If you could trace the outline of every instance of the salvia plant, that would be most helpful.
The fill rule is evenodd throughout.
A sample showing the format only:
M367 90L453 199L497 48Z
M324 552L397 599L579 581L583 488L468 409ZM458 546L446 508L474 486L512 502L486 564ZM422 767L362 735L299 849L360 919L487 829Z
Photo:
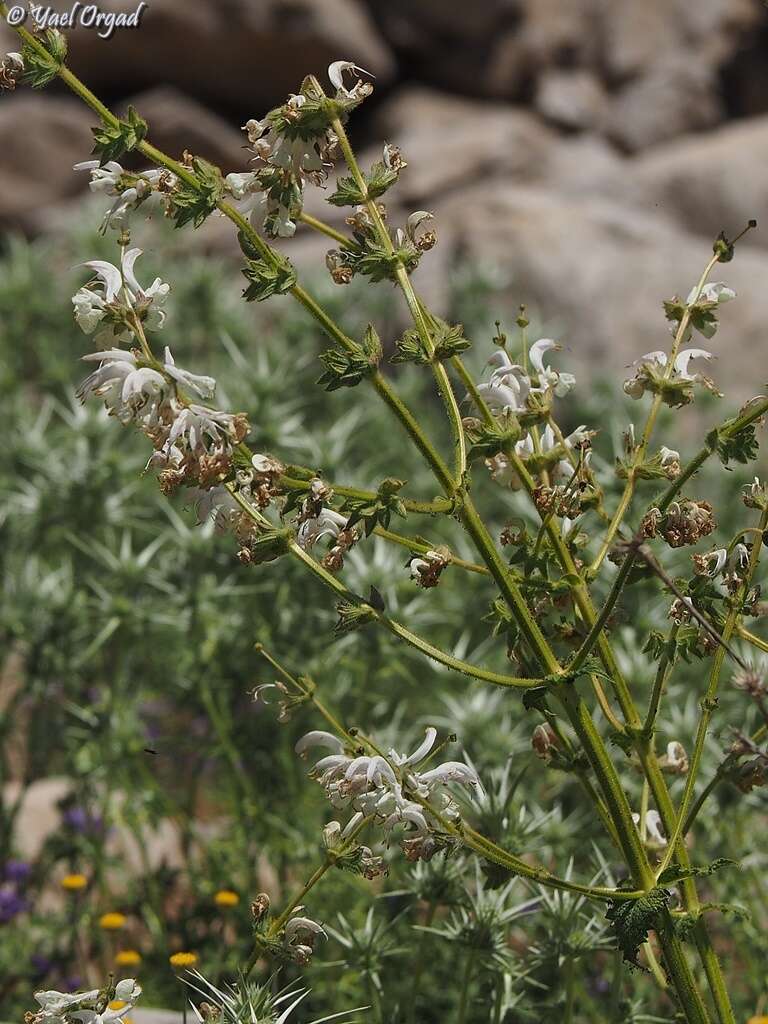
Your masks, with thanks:
M706 895L740 866L724 858L700 860L694 840L709 801L726 777L745 794L765 782L767 713L765 675L749 653L768 649L751 624L763 611L759 565L768 522L768 488L758 476L742 490L740 512L717 510L699 485L704 464L716 458L726 470L755 461L768 398L760 394L710 430L692 458L656 438L656 427L717 386L699 367L714 357L696 341L715 338L722 306L736 294L712 275L733 259L735 240L722 233L691 292L663 303L670 334L666 347L639 356L622 390L646 409L645 421L626 430L610 484L590 426L566 427L561 405L577 385L550 338L532 340L522 307L512 336L500 330L479 350L482 376L469 371L464 327L434 315L418 295L410 277L437 241L432 213L415 210L401 226L390 223L384 199L408 164L391 144L367 170L356 159L344 126L373 89L364 70L345 60L329 66L330 92L312 75L282 105L245 125L251 168L228 174L188 152L177 162L153 146L139 112L118 119L66 66L66 38L54 31L34 35L20 27L21 50L5 57L0 74L4 88L62 81L98 115L92 159L78 165L109 203L102 228L115 236L118 256L88 261L73 300L75 321L93 343L78 396L144 436L146 464L165 496L180 494L201 523L213 521L242 565L278 578L291 562L324 587L337 618L326 644L371 645L380 629L411 650L452 691L423 723L398 714L375 730L339 711L324 695L323 674L334 673L332 653L311 676L257 644L254 657L275 674L252 694L278 722L307 721L295 748L328 806L315 869L282 906L273 907L267 893L252 893L250 951L229 983L188 975L192 1003L199 1020L283 1022L307 994L292 978L334 943L346 971L363 980L373 1019L535 1020L543 991L570 1022L601 958L613 958L613 982L592 1007L607 1020L653 1020L624 998L624 972L645 972L665 1013L694 1024L735 1022L727 973L712 937L712 924L740 909ZM360 407L383 403L394 429L377 440L397 473L402 445L411 445L432 475L436 495L412 492L402 471L365 490L351 482L353 464L339 480L290 458L277 436L267 452L244 411L216 405L216 380L188 368L161 341L171 284L145 276L130 237L131 216L156 207L179 228L199 226L214 213L231 221L242 251L246 302L297 302L328 338L317 385L329 393L356 387ZM328 237L327 271L339 287L361 280L397 291L411 322L399 337L382 339L373 322L351 334L303 284L274 240L292 236L301 226ZM485 638L476 658L463 640L442 646L416 630L407 604L396 618L385 588L370 582L382 542L400 553L391 562L415 588L456 591L452 620L435 631L465 637L481 624ZM30 1021L107 1021L128 1011L139 990L130 979L85 993L40 992ZM323 922L311 904L338 871L383 894L380 909ZM749 704L733 724L729 747L713 774L708 768L723 688L737 689ZM415 410L392 381L418 377L439 397L450 441L434 440L431 414ZM563 803L527 801L531 770L515 771L511 757L529 743L539 769L568 792ZM339 165L327 202L349 212L342 232L303 211L306 189L326 186ZM675 732L682 711L668 696L691 661L699 668L688 677L695 726L686 746ZM450 961L462 965L436 985L423 947L451 946ZM420 928L404 943L399 918L413 899L424 908ZM387 669L373 661L360 685L371 709ZM666 615L640 635L648 602L663 606ZM381 889L388 871L408 879L400 891ZM151 169L130 171L119 161L137 153ZM568 841L589 829L588 857ZM393 962L400 982L394 994L383 983ZM177 953L176 967L194 966L194 954ZM262 764L255 785L275 782ZM384 372L385 360L404 365L397 375ZM723 533L717 520L729 515L737 521ZM138 566L150 571L152 550Z

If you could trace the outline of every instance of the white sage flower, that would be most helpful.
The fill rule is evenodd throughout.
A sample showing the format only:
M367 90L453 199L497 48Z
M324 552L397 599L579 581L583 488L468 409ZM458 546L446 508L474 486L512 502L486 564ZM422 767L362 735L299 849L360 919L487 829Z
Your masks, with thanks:
M709 361L716 357L709 351L697 348L683 350L679 353L674 362L674 370L680 379L691 381L697 379L697 375L689 373L688 368L690 361L694 359L704 359Z
M575 376L569 373L556 371L544 365L543 360L545 353L552 351L562 351L562 346L551 339L544 338L539 340L532 345L529 351L529 361L539 378L540 390L551 389L555 397L564 397L575 387L576 381Z
M123 250L120 269L107 261L88 261L84 265L95 272L97 280L89 286L79 289L72 300L75 310L75 319L85 334L91 334L104 319L119 325L123 324L126 310L142 313L143 322L146 329L159 329L165 321L165 314L161 307L171 288L157 277L149 287L143 289L135 277L134 268L137 259L142 253L141 248Z
M731 288L722 282L711 282L704 285L697 297L697 287L692 288L686 300L686 305L690 305L696 302L701 302L714 303L719 305L732 300L736 297L736 292Z
M166 374L179 384L193 391L201 398L210 398L215 391L216 383L214 378L207 376L194 374L181 368L176 365L169 348L165 346L164 355L164 370Z
M305 550L309 550L320 540L325 537L337 539L340 532L346 528L348 518L332 509L323 507L318 514L305 520L299 528L297 538L299 545Z
M706 553L694 554L692 557L696 574L703 575L714 578L721 574L727 563L728 557L728 551L724 548L719 548Z
M133 352L120 349L112 349L88 354L82 357L84 361L98 361L101 365L82 382L77 391L77 396L82 402L92 395L102 398L109 412L124 422L139 420L144 427L150 428L159 422L161 407L169 387L167 379L160 373L152 368L139 366Z
M194 451L208 448L210 443L219 448L227 448L233 443L238 443L242 440L246 427L242 416L224 412L193 403L179 408L170 428L164 449L169 450L175 445Z
M327 71L328 77L336 92L337 99L344 99L358 103L371 94L373 85L356 77L351 89L345 85L344 74L346 73L358 76L362 74L372 78L372 74L350 61L340 60L330 64Z
M651 809L646 812L644 824L645 829L646 841L649 845L661 848L667 846L667 839L663 832L663 828L660 814L655 809ZM633 812L632 817L634 823L639 826L640 820L640 815Z

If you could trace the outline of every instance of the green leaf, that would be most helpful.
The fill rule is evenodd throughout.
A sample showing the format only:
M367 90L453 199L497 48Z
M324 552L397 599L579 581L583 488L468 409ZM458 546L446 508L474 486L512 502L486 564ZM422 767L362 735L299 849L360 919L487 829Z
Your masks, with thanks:
M366 191L362 191L352 176L338 178L336 191L328 198L328 202L336 206L355 206L363 204L369 199L376 199L382 195L398 180L399 171L387 166L381 161L376 161L369 172L363 175L366 185Z
M119 161L126 153L135 150L146 136L148 131L147 123L132 106L128 106L127 120L119 120L116 125L103 123L100 127L92 129L95 142L93 154L98 156L101 165L111 160Z
M708 876L727 866L741 867L736 861L726 858L719 858L708 865L700 867L690 866L686 868L678 865L669 866L659 877L658 882L663 885L674 884L688 878Z
M342 511L348 514L348 520L347 527L350 528L358 523L363 523L366 536L369 536L378 525L388 530L393 513L405 519L407 515L406 508L398 493L404 485L404 481L392 478L387 478L381 483L373 500L349 498L342 507Z
M747 464L757 458L759 454L759 447L754 424L749 424L736 433L731 435L722 433L714 430L708 439L710 443L714 442L714 446L723 465L727 467L731 461L743 464Z
M180 179L173 193L174 218L176 227L181 228L191 221L197 229L215 209L225 194L225 183L219 168L201 158L195 157L192 166L197 180L195 186Z
M296 285L297 276L294 267L287 258L275 255L275 262L269 262L263 256L253 259L247 259L245 267L242 272L250 283L243 293L246 301L262 301L276 294L284 294Z
M340 177L337 181L337 188L328 198L328 202L335 206L354 206L363 204L366 198L352 176Z
M380 361L382 354L382 347L380 339L373 325L369 324L364 332L362 343L356 344L353 350L331 349L322 352L319 357L326 368L325 373L316 382L330 392L342 387L353 387L359 384L363 378L371 374Z
M63 66L67 55L67 42L65 36L56 29L48 29L40 39L36 40L44 47L45 52L39 52L37 47L25 41L22 50L22 57L24 64L24 72L21 81L35 88L43 88L56 78Z
M640 946L647 940L649 930L655 928L659 914L668 907L671 895L668 889L658 886L637 900L613 901L605 915L612 924L618 947L622 952L625 961L640 967L637 959Z

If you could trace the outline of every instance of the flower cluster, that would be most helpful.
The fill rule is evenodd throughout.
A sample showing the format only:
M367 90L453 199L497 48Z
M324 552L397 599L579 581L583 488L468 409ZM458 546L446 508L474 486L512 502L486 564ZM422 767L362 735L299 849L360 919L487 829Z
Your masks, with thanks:
M139 284L134 272L135 263L142 254L142 249L123 249L120 268L104 261L89 261L85 265L96 273L96 279L78 290L72 299L76 321L84 333L91 334L102 324L102 328L95 337L96 344L123 340L132 334L131 322L138 318L144 330L160 330L165 322L165 313L162 307L171 287L157 278L145 289Z
M528 353L528 361L533 373L521 365L513 363L505 349L501 348L492 355L488 362L493 368L489 381L480 384L477 388L478 393L493 414L527 412L530 395L545 395L550 392L558 397L566 396L575 386L575 377L569 373L559 372L545 366L543 359L546 353L561 348L554 340L545 338L533 343Z
M626 394L633 399L639 399L647 392L660 395L664 403L672 407L679 407L690 403L694 396L694 385L699 384L717 396L722 397L711 379L702 373L691 373L689 367L691 361L697 359L711 360L715 358L711 352L697 347L680 351L669 368L667 354L660 350L647 353L634 363L635 373L633 377L625 381L623 387Z
M304 191L308 182L320 186L326 182L333 161L338 140L330 125L331 116L347 113L371 94L372 86L355 75L362 70L351 62L338 60L329 66L328 76L336 91L334 106L330 107L312 79L305 80L299 93L291 95L283 105L270 111L262 120L249 119L243 127L247 135L256 168L249 172L227 174L225 181L230 195L238 202L241 214L252 216L263 206L263 227L269 236L291 237L295 232L297 219L302 210ZM345 74L355 79L349 89L345 83Z
M141 349L109 348L87 354L83 359L99 365L81 384L77 393L82 402L92 396L102 400L109 413L125 424L133 423L151 439L155 451L149 462L160 471L160 484L167 493L184 483L210 489L231 474L234 451L249 431L245 415L226 413L198 403L195 399L212 398L216 384L214 378L194 374L177 366L167 346L161 362L150 355L144 343ZM118 341L132 335L142 341L144 329L161 329L166 315L160 307L170 288L158 278L145 290L137 282L133 267L142 250L132 249L123 252L120 268L100 260L85 264L97 274L96 282L79 290L74 297L75 318L84 332L91 333L104 324L96 336L97 343L109 336Z
M439 847L439 834L428 822L426 801L437 798L439 811L447 820L456 821L459 816L458 807L446 787L453 783L472 788L480 787L479 779L473 768L462 762L450 761L426 770L419 770L418 765L425 760L433 749L437 736L437 730L430 726L422 743L408 756L391 749L386 757L378 753L368 754L355 750L349 753L340 739L326 731L311 731L296 744L296 752L303 757L314 747L324 747L332 752L316 762L311 773L324 789L332 807L353 811L347 830L351 831L367 817L380 822L387 835L398 825L406 826L402 845L410 859L429 859Z
M152 199L158 200L166 216L172 213L173 192L179 182L176 175L165 169L150 169L137 173L127 171L114 159L101 164L97 159L76 163L73 169L88 171L90 175L89 189L95 193L114 197L114 204L106 211L102 224L102 231L112 228L116 230L123 230L129 214Z
M664 514L656 507L650 509L643 518L640 525L640 534L645 538L652 538L661 535L670 547L675 548L696 543L702 538L712 533L716 525L712 505L707 501L687 499L671 502Z
M342 249L331 249L326 256L326 265L334 282L341 285L348 284L356 274L362 274L374 282L392 277L397 267L403 267L410 273L416 269L423 254L435 246L437 239L435 230L421 226L435 218L429 211L420 210L409 215L404 228L397 228L391 241L391 252L381 246L376 226L366 206L358 204L345 220L352 230L353 241ZM375 177L378 168L383 169L382 176L385 181L387 174L396 176L405 164L397 148L386 143L382 161L375 164L371 174ZM386 221L386 209L382 203L376 203L382 222Z

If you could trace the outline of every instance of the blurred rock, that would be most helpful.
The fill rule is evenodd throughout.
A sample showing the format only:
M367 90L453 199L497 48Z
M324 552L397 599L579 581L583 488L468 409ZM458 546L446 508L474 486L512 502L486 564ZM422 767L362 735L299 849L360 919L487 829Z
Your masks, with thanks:
M606 133L625 150L634 151L677 137L687 132L711 127L721 120L724 112L718 89L715 73L699 60L696 54L683 52L656 61L646 73L623 88L614 100L606 121Z
M83 174L73 171L73 164L89 157L93 143L90 127L94 122L93 117L81 103L73 99L53 97L19 90L13 95L0 101L0 225L18 227L32 231L45 230L48 205L76 195L83 190Z
M393 77L395 66L389 49L378 35L365 8L352 0L219 0L153 0L143 14L139 30L117 30L109 41L82 27L70 32L70 65L96 89L124 95L162 83L170 84L207 103L229 105L236 113L257 116L298 89L305 74L324 74L328 64L337 59L350 59L374 73L382 86ZM125 10L125 0L102 0L101 9ZM69 0L54 7L70 8Z
M395 197L404 202L428 201L460 184L494 176L523 181L537 179L546 152L557 141L557 136L537 119L523 109L497 104L473 102L423 88L413 87L401 91L378 110L373 127L376 135L400 146L408 165L401 175ZM365 155L368 160L381 155L372 151Z
M688 231L714 239L722 229L732 236L738 233L751 217L758 219L758 230L749 234L748 245L768 246L768 179L765 169L768 164L768 116L738 122L705 135L690 137L648 153L629 163L629 176L636 187L634 202L648 206L655 206L674 219Z
M601 198L585 197L578 203L539 188L494 182L454 193L436 208L440 232L439 261L469 265L495 261L510 275L510 302L526 302L544 323L546 333L559 338L571 349L570 361L583 368L600 361L601 370L619 386L626 375L626 365L640 354L669 341L661 304L674 293L686 294L699 276L711 252L710 244L671 225L665 218ZM732 263L718 269L713 279L724 279L737 290L738 299L722 310L720 332L705 347L726 355L711 367L712 376L731 400L723 403L724 415L755 386L754 357L763 345L768 314L768 254L743 245ZM431 276L426 264L438 250L425 257L423 283L431 288L431 300L444 304L440 272Z
M632 165L632 161L618 152L602 136L595 134L585 134L564 139L560 138L545 153L536 179L556 192L564 194L580 194L587 193L624 198L628 193L626 182L627 174Z
M622 81L642 74L660 59L669 57L694 56L699 64L711 68L720 63L738 48L741 39L749 38L750 31L761 16L760 4L752 0L700 0L694 6L686 0L643 0L642 4L634 0L612 0L604 9L604 30L603 56L610 79Z
M597 77L587 70L562 70L552 69L544 74L539 80L534 103L537 110L544 118L554 124L567 130L580 130L598 127L603 121L607 107L607 95Z
M227 173L232 170L244 169L249 158L244 148L246 136L233 125L171 86L164 86L133 96L125 105L132 104L148 122L152 143L178 160L185 149L218 165Z

